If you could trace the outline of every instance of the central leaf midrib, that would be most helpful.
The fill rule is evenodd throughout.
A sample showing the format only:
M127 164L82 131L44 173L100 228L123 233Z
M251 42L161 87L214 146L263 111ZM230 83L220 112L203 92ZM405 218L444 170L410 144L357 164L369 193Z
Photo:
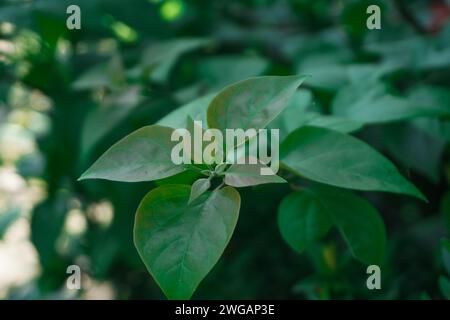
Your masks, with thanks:
M179 271L179 273L177 281L177 288L181 283L181 281L183 273L183 269L187 269L185 266L185 260L186 256L189 251L193 236L195 234L200 223L195 223L189 236L189 240L187 244L180 262L178 265L180 266ZM198 221L199 221L204 212L204 208L205 208L208 202L213 195L212 193L211 195L204 203L200 205L201 207L198 214L197 213Z

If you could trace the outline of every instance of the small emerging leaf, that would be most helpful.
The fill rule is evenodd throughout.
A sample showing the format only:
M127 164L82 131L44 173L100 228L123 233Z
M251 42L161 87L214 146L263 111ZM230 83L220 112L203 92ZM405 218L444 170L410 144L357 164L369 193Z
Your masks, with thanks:
M206 178L201 178L203 179L199 179L193 183L191 190L190 197L188 203L189 204L191 203L210 188L211 184L210 179Z
M228 165L228 163L221 163L216 166L215 171L216 174L220 174L224 172Z
M246 164L233 164L225 173L224 182L228 185L236 187L244 187L263 184L274 183L285 183L286 181L281 177L275 174L271 175L261 175L261 169L271 170L267 166L261 163L251 164L246 160Z

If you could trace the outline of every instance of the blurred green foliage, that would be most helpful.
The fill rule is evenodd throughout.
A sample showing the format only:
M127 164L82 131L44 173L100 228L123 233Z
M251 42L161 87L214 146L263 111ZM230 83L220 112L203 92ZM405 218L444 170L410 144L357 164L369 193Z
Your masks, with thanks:
M215 93L226 85L251 76L311 74L300 93L307 104L297 120L295 112L282 123L288 127L332 122L337 130L354 134L369 143L393 161L404 175L421 189L430 202L424 203L409 197L387 194L360 193L381 212L387 231L387 256L382 267L382 291L366 289L366 266L354 259L337 232L333 232L298 255L287 246L277 228L277 207L295 185L257 186L240 190L242 201L239 222L224 255L196 292L194 298L241 298L374 299L449 298L448 241L442 240L450 231L449 179L450 173L448 146L450 139L450 25L445 23L450 10L447 1L408 1L248 0L244 1L180 0L2 0L0 8L0 238L19 221L26 221L30 229L29 238L37 252L39 260L38 273L23 283L8 285L5 298L37 298L96 297L85 290L67 293L65 287L67 265L80 264L88 288L107 286L117 299L163 298L162 293L150 277L135 250L132 239L134 215L141 198L154 186L174 182L191 182L196 178L185 174L161 181L132 184L103 181L76 182L82 172L111 145L127 134L145 125L154 124L173 110L207 94ZM382 30L367 30L365 9L370 4L379 4L382 11ZM66 7L76 3L81 9L81 30L67 30Z

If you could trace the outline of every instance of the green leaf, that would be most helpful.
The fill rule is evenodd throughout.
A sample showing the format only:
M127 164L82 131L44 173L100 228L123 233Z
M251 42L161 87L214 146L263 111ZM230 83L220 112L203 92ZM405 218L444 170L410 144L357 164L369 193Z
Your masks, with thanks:
M450 101L450 91L448 88L441 86L421 85L417 85L408 90L407 96L410 101L423 106L430 110L434 110L438 113L441 112L448 115L450 112L450 107L447 102Z
M313 242L323 237L328 232L332 225L330 217L326 209L316 196L307 190L289 194L284 198L279 207L278 212L278 224L281 234L284 239L296 252L301 253Z
M106 63L97 65L89 69L85 72L77 79L73 82L72 87L76 90L84 90L93 89L101 87L106 87L112 89L116 89L124 86L126 82L125 77L124 67L120 56L114 56Z
M440 176L441 161L445 145L445 141L437 137L432 136L421 129L406 122L400 123L391 123L380 128L381 136L380 142L390 153L393 157L406 166L417 171L435 183L438 183Z
M207 115L208 124L210 128L217 128L221 130L240 128L245 130L251 128L258 129L266 127L284 108L305 78L304 76L267 76L252 78L238 82L227 87L217 94L211 102L208 108Z
M111 82L109 78L108 68L108 64L103 64L92 67L85 72L78 78L74 81L72 85L75 90L85 90L94 88L99 87L109 87Z
M279 129L280 141L281 141L291 132L301 126L305 123L304 116L308 109L313 103L313 96L311 91L304 89L300 89L292 95L290 100L280 114L269 124L268 128Z
M385 253L386 243L386 234L383 222L377 211L365 200L345 190L321 186L293 193L284 198L279 208L278 217L278 224L282 235L286 242L296 251L301 253L313 242L323 237L329 230L332 225L336 226L348 245L353 255L359 260L366 264L378 264L382 262Z
M260 75L268 67L268 61L260 57L256 56L223 55L225 56L217 56L206 59L202 59L202 62L199 66L199 77L211 90L223 88L225 86L243 79Z
M279 176L275 174L271 175L261 175L261 169L264 168L271 170L267 166L259 162L254 164L252 164L247 161L246 160L245 164L233 164L225 173L224 182L228 185L236 187L244 187L263 184L274 183L286 183L286 180Z
M146 195L139 206L136 216L134 234L134 241L138 251L147 268L155 280L169 299L189 299L202 280L214 266L222 254L231 237L237 221L240 207L240 195L233 187L228 187L212 192L207 192L192 203L188 205L188 201L191 190L190 186L180 185L166 185L153 190Z
M211 186L211 184L210 179L206 178L201 178L203 179L199 179L192 184L191 191L189 199L188 204L190 204L196 199L208 190Z
M135 86L131 86L124 91L117 95L110 97L106 100L105 104L91 111L88 115L84 125L81 138L82 156L88 154L90 150L114 128L122 121L127 118L130 114L139 104L142 99L139 94L139 88ZM104 125L99 126L100 122Z
M386 249L386 233L383 221L376 209L366 200L348 191L324 186L318 186L312 189L316 198L323 206L346 242L355 258L368 265L382 263Z
M450 142L450 121L446 119L436 118L417 118L412 121L413 124L419 128L425 131L436 138L445 140L446 142Z
M308 110L313 104L313 96L310 90L300 89L293 96L291 100L281 113L269 124L269 128L275 129L279 129L280 141L283 141L291 132L300 127L309 125L312 126L323 127L346 133L353 132L361 128L363 123L349 119L328 115L323 115L316 112Z
M191 170L187 170L172 176L162 179L155 181L155 185L159 186L163 185L174 184L186 184L190 185L196 181L198 179L202 177L202 175L196 171Z
M330 129L344 133L351 133L356 131L363 127L363 123L353 120L345 118L335 116L331 115L323 115L313 112L309 112L305 114L305 122L302 126L310 126L321 127Z
M302 66L296 71L307 74L311 74L311 78L308 82L313 88L317 88L323 90L333 91L337 90L343 86L348 82L348 78L346 72L347 66L339 64L317 64L319 65L312 64L312 65Z
M157 124L173 128L184 128L185 126L187 117L190 117L194 120L202 121L205 126L207 124L206 119L206 112L209 104L212 100L216 94L208 94L176 109L158 121Z
M358 83L346 87L339 91L332 104L332 110L335 115L344 117L365 123L377 123L404 120L417 117L428 116L432 117L450 115L450 109L444 105L434 103L428 99L430 92L412 92L409 97L402 97L391 94L385 84L381 83Z
M415 36L392 41L375 41L367 44L365 50L380 54L383 56L383 61L386 62L398 64L405 68L413 69L415 71L444 68L450 64L450 50L448 46L448 40L439 39L440 37L433 39L420 36ZM440 36L443 38L448 38L448 33L442 32Z
M38 204L33 210L31 221L31 240L33 243L39 254L40 262L44 268L50 268L55 265L55 262L61 259L58 253L56 245L57 240L61 233L63 228L67 213L70 209L69 202L70 202L71 194L65 189L61 189L44 201Z
M219 175L220 174L222 174L228 166L228 164L226 163L221 163L219 164L215 167L214 172Z
M198 38L185 38L181 39L177 39L160 42L153 45L146 49L142 56L143 56L141 65L145 67L151 67L153 68L151 72L150 77L153 81L160 82L166 81L169 75L171 70L179 58L179 57L188 52L199 48L205 46L210 43L210 40Z
M182 166L178 166L173 163L171 159L171 151L176 142L170 140L173 129L157 125L152 125L141 128L130 134L115 144L102 155L79 179L104 179L108 180L129 182L148 181L165 178L181 172L185 170Z
M339 132L317 127L302 127L290 134L280 146L280 158L284 166L290 169L295 173L306 178L326 184L345 188L370 191L383 191L411 195L425 201L423 194L412 184L402 176L398 172L394 165L387 159L367 144L351 136Z

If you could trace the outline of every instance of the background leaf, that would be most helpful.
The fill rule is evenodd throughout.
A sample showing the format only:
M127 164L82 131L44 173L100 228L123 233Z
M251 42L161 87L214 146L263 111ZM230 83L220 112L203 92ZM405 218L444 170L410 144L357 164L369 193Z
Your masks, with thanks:
M348 191L332 188L319 186L313 189L315 196L325 209L347 243L353 255L359 260L368 265L375 264L382 264L386 249L386 233L383 221L376 209L367 201L355 195Z
M364 82L343 88L338 94L334 100L332 106L333 113L338 116L346 117L353 120L365 123L376 123L402 120L425 116L448 116L450 113L450 108L444 105L434 103L428 99L419 98L422 92L412 93L410 97L403 97L394 95L389 92L387 86L381 83L364 83Z
M310 244L324 236L328 232L332 225L331 218L327 212L327 208L322 205L315 195L306 190L292 193L285 197L281 203L278 210L278 224L281 234L286 242L298 253L302 253Z

